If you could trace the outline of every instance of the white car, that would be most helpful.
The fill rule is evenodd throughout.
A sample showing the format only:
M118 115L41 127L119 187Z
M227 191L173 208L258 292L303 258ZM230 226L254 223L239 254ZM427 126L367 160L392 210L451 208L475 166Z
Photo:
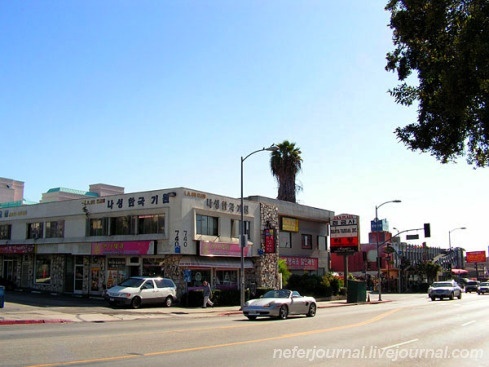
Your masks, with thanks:
M441 300L444 298L448 298L452 300L456 297L461 300L462 296L462 290L456 282L452 280L443 281L435 282L429 287L428 291L428 295L433 302L437 297Z
M133 308L138 308L142 305L160 303L168 307L170 307L176 299L176 286L172 279L156 277L158 278L140 276L142 277L130 277L119 284L107 290L105 298L111 306L119 304L125 305L129 305Z
M309 317L314 317L316 314L317 306L315 298L301 295L296 291L283 289L279 290L272 290L267 292L261 297L257 299L253 299L246 302L242 309L244 315L250 320L254 320L258 317L262 316L267 317L275 317L281 319L285 319L290 315L305 315Z
M480 294L484 294L489 293L489 282L481 282L478 287L477 293L480 295Z

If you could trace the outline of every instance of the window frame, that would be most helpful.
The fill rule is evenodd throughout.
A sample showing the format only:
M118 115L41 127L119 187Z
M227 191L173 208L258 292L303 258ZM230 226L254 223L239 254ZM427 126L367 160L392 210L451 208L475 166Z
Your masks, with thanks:
M216 217L203 214L196 214L196 235L219 236L219 217Z
M306 234L302 233L301 236L301 248L304 249L308 249L308 250L313 248L313 235L311 234Z

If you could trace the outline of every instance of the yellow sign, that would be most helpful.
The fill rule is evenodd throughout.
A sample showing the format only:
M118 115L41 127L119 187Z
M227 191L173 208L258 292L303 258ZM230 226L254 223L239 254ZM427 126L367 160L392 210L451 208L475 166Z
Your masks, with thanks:
M293 218L283 217L282 220L282 226L281 230L289 232L298 232L299 230L299 223L298 219Z

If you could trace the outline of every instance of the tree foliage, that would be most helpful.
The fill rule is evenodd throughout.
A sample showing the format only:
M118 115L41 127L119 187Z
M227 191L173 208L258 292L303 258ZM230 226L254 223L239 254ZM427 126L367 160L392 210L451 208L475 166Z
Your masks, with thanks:
M295 144L286 140L278 145L277 143L278 149L272 152L270 163L272 173L276 178L279 184L278 191L278 195L277 199L295 203L296 201L296 193L300 188L300 186L296 185L296 177L301 168L302 161L300 148L296 147Z
M418 102L418 121L395 129L396 137L412 150L431 153L441 163L453 162L460 157L465 157L469 165L476 167L486 167L489 162L489 0L390 0L385 9L391 12L390 27L393 31L394 51L387 54L386 70L397 72L398 80L402 83L390 91L397 103L409 106ZM411 84L417 79L418 83Z
M279 259L278 262L278 272L282 274L282 280L283 284L287 284L288 280L291 275L291 273L287 265L286 260L282 259Z

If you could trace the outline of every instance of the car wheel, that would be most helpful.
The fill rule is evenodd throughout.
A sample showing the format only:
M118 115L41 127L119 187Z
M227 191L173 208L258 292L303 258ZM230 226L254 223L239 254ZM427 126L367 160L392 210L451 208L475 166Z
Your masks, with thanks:
M311 303L309 307L309 310L307 314L308 317L313 317L317 314L316 313L317 308L315 303Z
M436 300L436 297L431 297L431 300L434 301Z
M461 299L462 297L462 292L460 292L458 296L458 299Z
M454 298L454 293L452 292L449 297L450 300L453 300Z
M252 321L256 320L257 316L247 316L247 318L251 321Z
M286 320L288 316L288 309L286 305L282 305L280 308L279 313L279 319Z
M167 307L171 307L173 304L173 298L170 296L168 296L165 300L165 306Z
M131 302L131 307L134 309L136 309L140 307L142 302L141 303L141 298L137 296L133 298Z

